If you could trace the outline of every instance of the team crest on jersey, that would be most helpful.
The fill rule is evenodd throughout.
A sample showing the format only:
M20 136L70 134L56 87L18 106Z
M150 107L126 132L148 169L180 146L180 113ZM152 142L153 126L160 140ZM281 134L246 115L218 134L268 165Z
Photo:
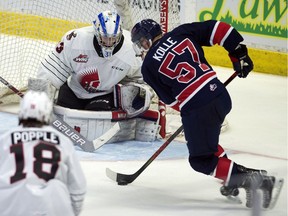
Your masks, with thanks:
M96 68L88 68L90 69L86 69L79 74L79 82L84 89L88 92L91 93L95 93L100 91L98 90L97 89L100 84L100 81L98 71Z
M82 54L78 55L80 56L74 58L73 61L74 61L78 63L87 63L89 58L88 55Z
M215 84L210 84L210 91L214 91L217 87L217 85Z

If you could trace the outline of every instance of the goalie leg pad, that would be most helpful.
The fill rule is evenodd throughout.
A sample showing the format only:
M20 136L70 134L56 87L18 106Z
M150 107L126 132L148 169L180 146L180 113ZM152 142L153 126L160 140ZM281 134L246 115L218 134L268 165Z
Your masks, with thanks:
M111 112L99 111L101 112L93 111L75 110L55 105L54 108L54 112L58 115L63 118L64 121L76 130L82 135L89 140L94 140L98 138L108 131L118 122L121 129L106 143L113 143L123 141L132 140L136 140L140 141L149 142L156 140L159 130L159 123L160 115L159 111L148 110L136 118L128 119L124 116L122 112L116 112L119 114L116 115Z
M147 111L139 117L138 116L137 121L135 135L135 140L146 142L151 142L156 140L159 132L159 125L160 115L159 111L149 110Z
M83 119L67 117L64 116L63 120L72 127L76 130L82 135L89 140L94 140L106 133L109 129L113 127L116 123L115 121L111 121L111 119ZM127 120L119 121L120 130L106 143L112 143L130 140L134 140L135 139L135 135L136 119L129 119Z
M128 120L123 120L118 122L120 127L120 130L106 143L112 143L124 141L130 140L134 140L135 138L135 137L136 119L126 119Z
M61 117L65 122L76 130L83 136L89 140L93 140L101 136L114 126L116 122L112 120L112 112L104 112L88 111L72 109L55 105L54 108L54 113Z
M62 116L64 121L72 127L77 131L83 136L89 140L93 140L101 136L112 127L116 123L111 121L110 119L85 119Z

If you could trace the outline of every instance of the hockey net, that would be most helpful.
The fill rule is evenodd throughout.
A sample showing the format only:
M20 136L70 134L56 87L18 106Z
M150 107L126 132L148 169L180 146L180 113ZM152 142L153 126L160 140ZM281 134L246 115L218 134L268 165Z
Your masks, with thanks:
M152 18L160 23L164 31L171 30L180 23L178 0L143 0L139 1L129 0L51 0L7 0L0 2L0 75L6 80L20 91L24 91L27 89L28 79L36 77L37 72L41 62L50 51L54 48L56 44L67 31L73 29L91 25L92 20L96 18L97 14L105 10L117 11L122 18L123 24L123 28L130 30L136 22L146 18ZM19 100L19 96L12 92L7 86L0 84L0 104L17 103Z

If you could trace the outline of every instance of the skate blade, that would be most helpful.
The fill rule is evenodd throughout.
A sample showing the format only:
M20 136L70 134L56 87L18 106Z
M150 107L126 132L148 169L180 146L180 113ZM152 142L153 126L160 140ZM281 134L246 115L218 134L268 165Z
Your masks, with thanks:
M237 204L242 204L242 201L239 196L235 196L230 195L226 196L229 202Z

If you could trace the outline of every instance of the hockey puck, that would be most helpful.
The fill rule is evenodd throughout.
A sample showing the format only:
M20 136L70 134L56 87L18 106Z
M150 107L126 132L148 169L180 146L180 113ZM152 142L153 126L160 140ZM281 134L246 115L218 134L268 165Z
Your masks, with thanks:
M118 185L123 185L121 186L126 185L129 183L127 182L125 182L121 181L122 182L118 182Z

